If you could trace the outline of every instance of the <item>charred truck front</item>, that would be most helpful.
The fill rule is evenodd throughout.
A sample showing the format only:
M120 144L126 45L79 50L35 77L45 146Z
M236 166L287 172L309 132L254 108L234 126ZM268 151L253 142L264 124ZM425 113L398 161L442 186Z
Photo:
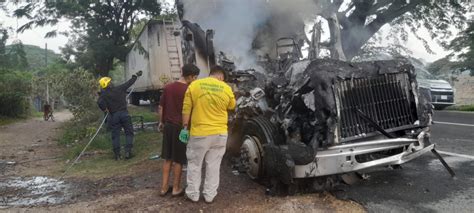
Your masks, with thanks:
M431 151L436 152L429 140L432 108L428 91L424 91L418 87L413 66L409 62L395 60L352 63L329 59L301 60L300 47L292 38L282 38L276 43L277 58L263 57L258 60L259 71L251 70L236 70L234 64L222 52L216 55L212 41L212 31L203 32L198 25L183 20L183 50L185 57L185 63L200 63L207 62L207 67L217 64L228 69L227 81L233 85L237 99L237 107L229 119L229 130L228 153L236 157L234 161L236 167L246 172L251 178L269 180L291 186L300 181L314 180L312 184L317 188L322 188L334 182L334 178L346 177L357 172L375 167L400 165Z

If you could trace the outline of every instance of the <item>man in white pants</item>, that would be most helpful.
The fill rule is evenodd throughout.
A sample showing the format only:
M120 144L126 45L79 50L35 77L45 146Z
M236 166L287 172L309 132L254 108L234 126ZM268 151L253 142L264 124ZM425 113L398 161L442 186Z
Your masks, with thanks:
M190 138L187 147L186 155L188 160L187 175L187 182L186 195L191 201L198 202L200 195L201 175L203 160L206 164L205 181L204 180L203 194L206 202L211 203L217 194L219 183L220 163L225 152L227 137L227 124L228 118L227 111L235 108L236 101L231 88L224 81L225 71L220 67L216 66L211 69L209 77L197 80L190 84L185 94L183 105L183 127L188 128L189 121L191 120Z

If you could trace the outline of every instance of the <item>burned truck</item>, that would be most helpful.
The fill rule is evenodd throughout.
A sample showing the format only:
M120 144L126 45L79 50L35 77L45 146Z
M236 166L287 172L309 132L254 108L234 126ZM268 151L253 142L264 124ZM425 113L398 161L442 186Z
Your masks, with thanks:
M409 161L433 149L434 145L429 143L429 130L431 107L420 94L416 83L413 66L400 61L375 61L359 63L349 63L327 59L319 60L294 62L287 70L268 79L263 87L244 87L245 95L239 97L236 111L232 120L230 147L240 147L240 158L250 178L277 177L284 183L289 184L296 178L306 178L348 173L363 170L377 166L398 165Z
M418 88L414 68L409 62L401 60L373 61L353 63L329 59L301 59L300 48L292 38L282 38L276 43L277 58L266 57L258 61L260 72L253 69L241 70L236 69L234 63L226 57L225 53L216 54L212 42L212 31L203 32L197 24L183 21L184 48L194 47L183 51L187 56L186 63L195 63L196 59L209 62L208 66L219 65L228 70L227 81L233 86L237 101L235 112L230 113L229 124L228 154L232 156L236 168L247 173L252 179L269 180L277 185L293 186L302 180L312 180L312 186L321 189L331 185L337 179L346 179L357 172L376 167L401 165L431 151L436 154L435 145L430 143L430 128L433 111L428 92Z

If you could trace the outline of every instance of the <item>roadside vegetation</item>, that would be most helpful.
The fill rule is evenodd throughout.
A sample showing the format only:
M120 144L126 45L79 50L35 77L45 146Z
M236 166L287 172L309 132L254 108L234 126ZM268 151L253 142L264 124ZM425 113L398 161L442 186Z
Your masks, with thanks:
M19 119L23 119L29 116L30 109L29 96L31 89L30 83L31 79L31 75L20 71L5 69L0 69L0 125L7 124Z
M0 126L2 126L18 122L19 121L23 120L25 119L19 118L14 118L2 116L0 116Z
M134 157L129 160L122 160L118 162L113 159L113 155L110 132L108 132L106 123L100 132L81 158L79 162L70 171L68 175L79 177L85 176L89 177L100 178L124 175L129 174L132 165L142 164L147 162L151 156L161 153L161 134L153 129L149 129L139 130L135 132L134 145L133 151ZM63 136L59 141L59 145L67 147L64 156L64 161L70 163L76 158L93 135L102 120L103 116L102 114L97 121L86 125L82 124L77 125L75 121L68 122L63 128ZM146 123L156 121L156 113L150 111L148 107L129 107L130 116L143 116ZM125 143L125 137L122 131L121 140L122 147ZM65 168L70 165L66 164Z
M474 112L474 104L470 104L472 105L454 105L446 108L446 110L464 111L469 111Z
M9 28L3 28L0 24L0 125L4 125L16 122L31 117L40 117L43 115L33 107L34 99L45 100L46 92L46 86L48 83L50 87L50 100L53 102L59 99L62 94L58 89L59 82L54 82L51 77L53 75L60 76L64 74L64 63L61 63L59 55L51 51L46 51L39 47L29 45L25 45L20 41L15 41L9 45L5 45L9 37ZM61 81L61 78L55 77L56 81ZM49 57L49 61L44 59Z

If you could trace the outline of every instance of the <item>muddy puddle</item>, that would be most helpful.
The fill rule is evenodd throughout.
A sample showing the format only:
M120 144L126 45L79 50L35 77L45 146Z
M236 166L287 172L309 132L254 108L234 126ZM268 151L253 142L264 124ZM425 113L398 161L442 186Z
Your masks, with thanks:
M33 206L61 204L71 199L71 186L63 181L59 181L56 179L40 176L34 177L15 177L0 179L0 208Z

